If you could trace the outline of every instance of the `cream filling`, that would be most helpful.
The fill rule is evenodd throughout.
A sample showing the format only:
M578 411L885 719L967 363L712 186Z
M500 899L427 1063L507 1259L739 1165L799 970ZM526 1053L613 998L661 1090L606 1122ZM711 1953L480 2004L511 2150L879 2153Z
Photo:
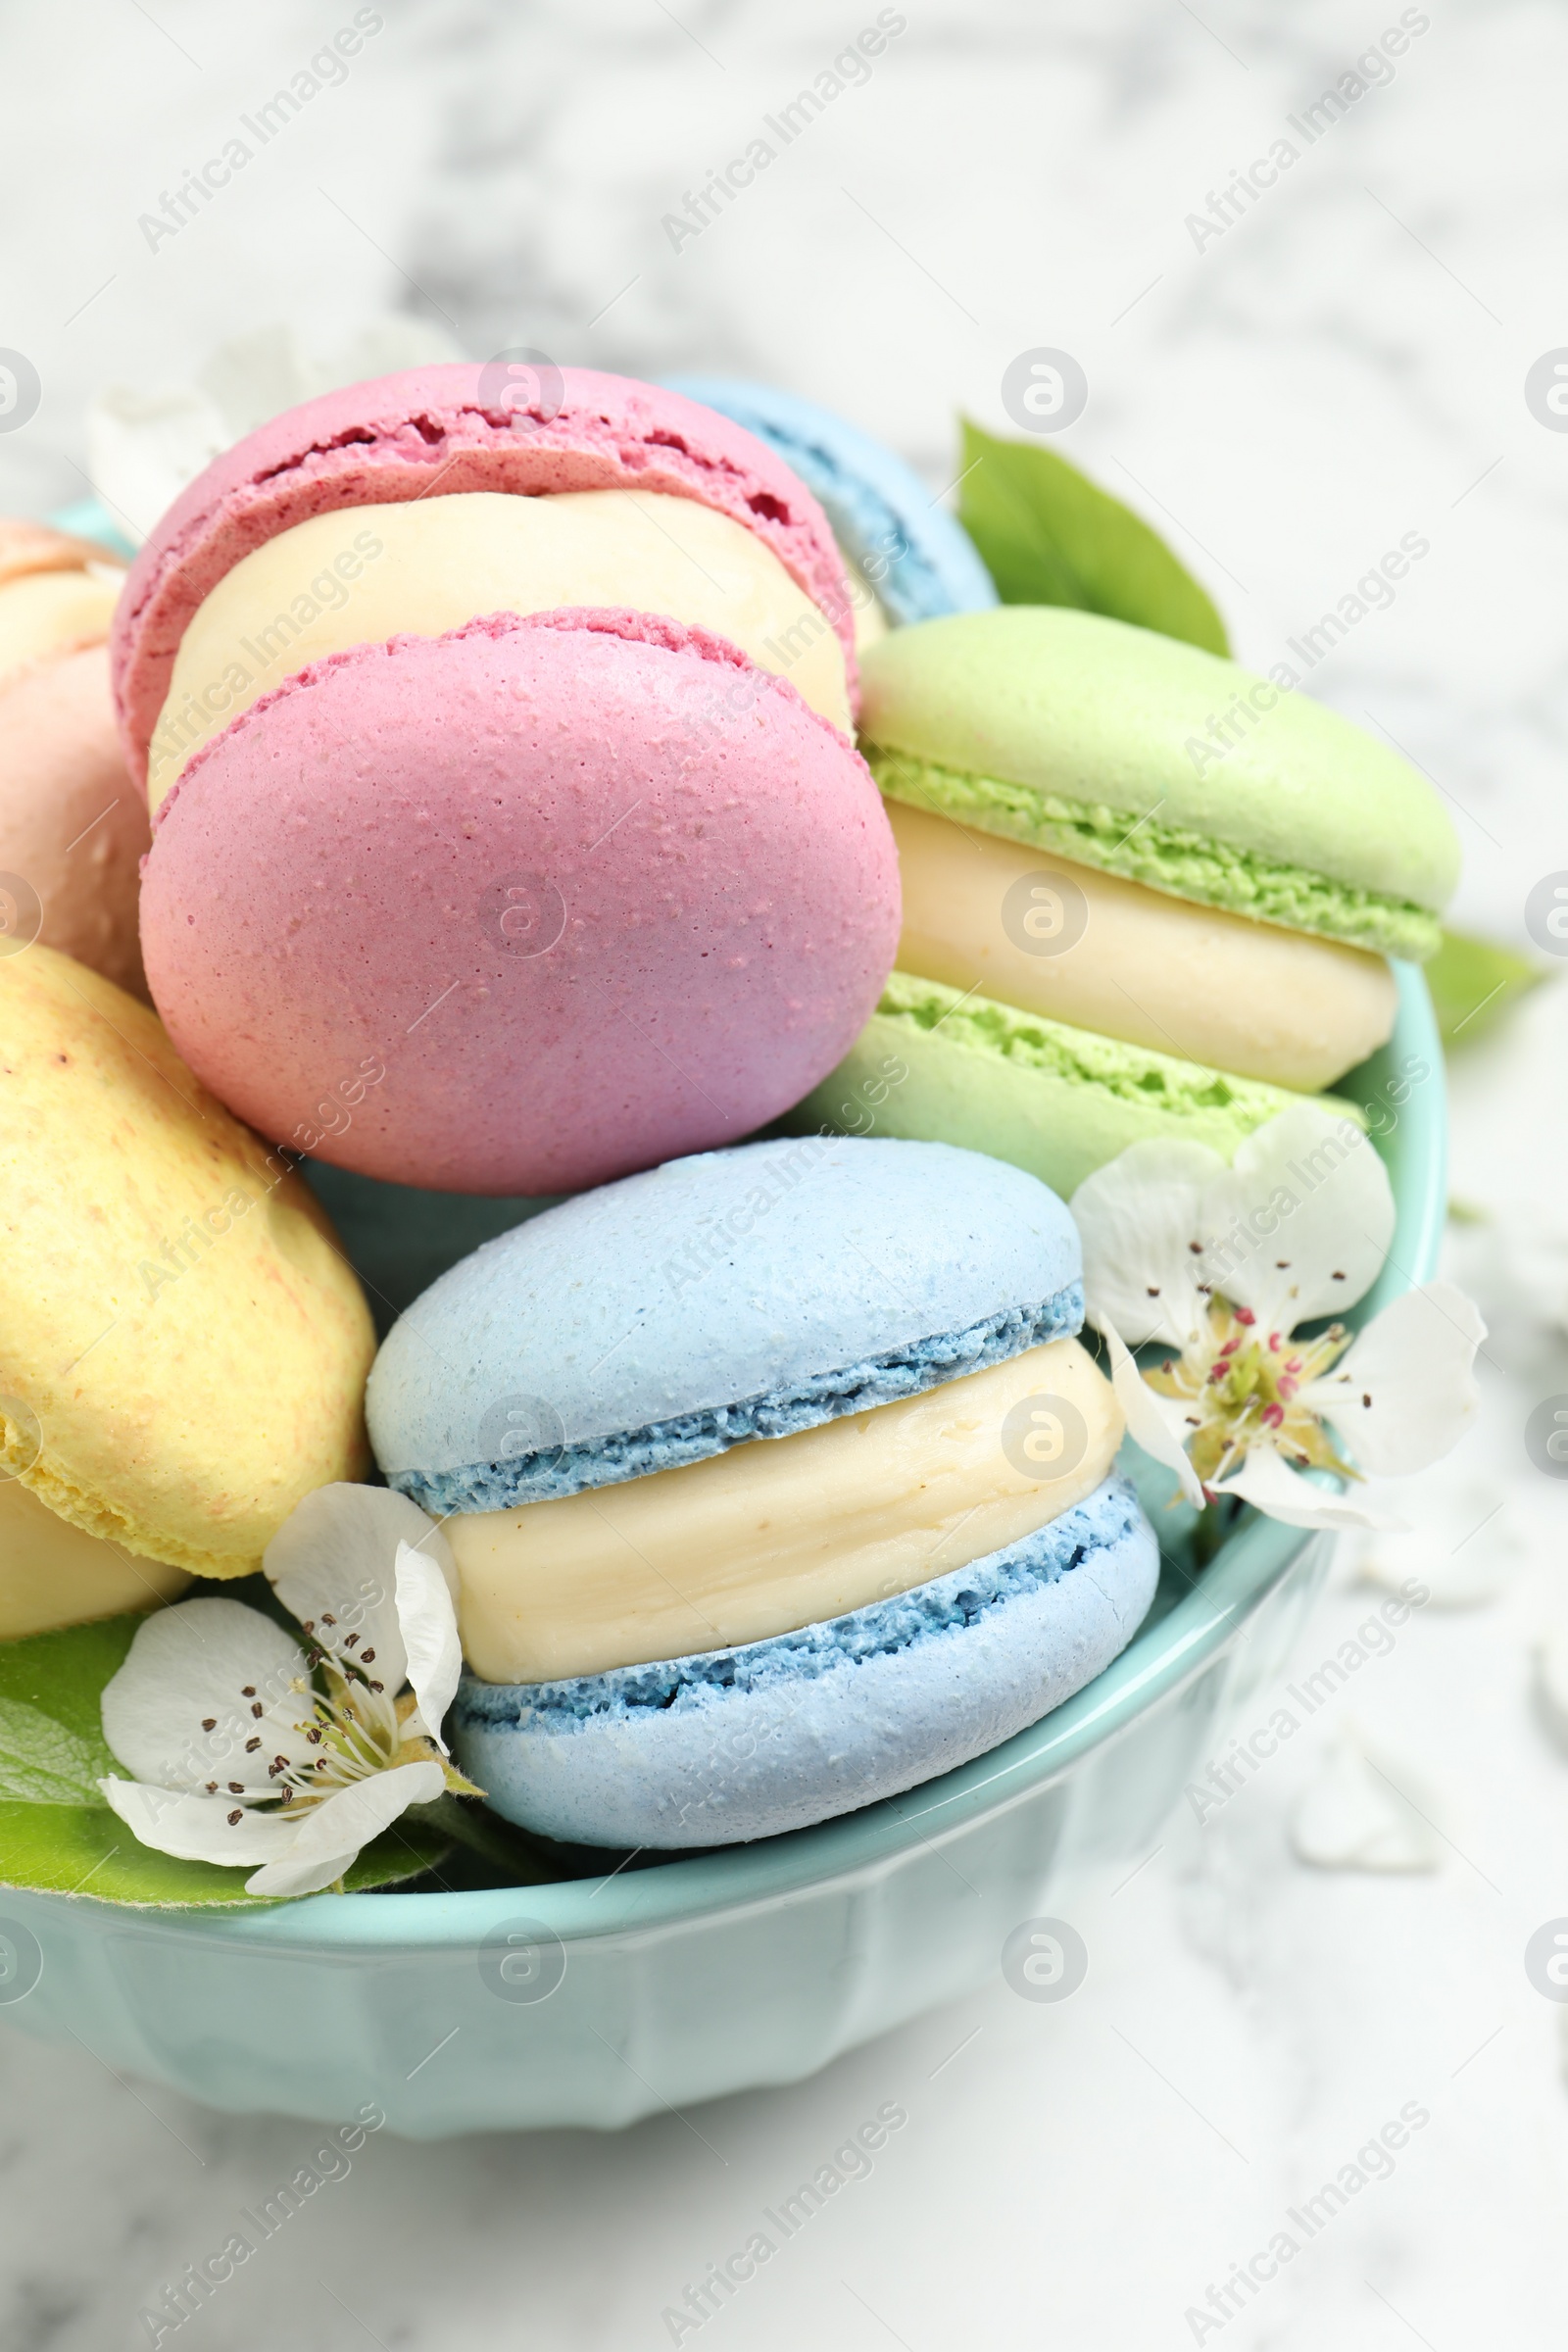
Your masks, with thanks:
M900 852L905 918L897 959L901 969L1086 1029L1244 1076L1310 1094L1328 1086L1389 1039L1396 1010L1396 986L1386 960L1363 950L1196 904L890 800L886 805Z
M761 667L789 677L808 704L847 734L853 732L843 653L833 628L759 537L729 516L692 500L661 493L607 490L539 496L470 493L333 511L281 532L239 562L201 604L184 633L150 752L149 792L155 809L194 752L260 697L311 662L339 650L407 633L432 638L493 612L527 613L563 607L631 608L705 628L731 641ZM713 673L714 698L727 692L722 672Z
M123 574L105 568L103 575L85 570L64 570L28 573L0 584L0 680L39 660L102 642L107 637Z
M1042 1527L1094 1490L1110 1470L1124 1425L1112 1389L1076 1340L1060 1340L930 1391L778 1440L755 1440L702 1461L568 1497L449 1519L444 1525L460 1569L462 1644L472 1672L488 1682L531 1684L739 1645L845 1614L965 1566Z
M0 1481L0 1642L140 1608L177 1596L191 1581L184 1571L122 1553L116 1546L62 1520L17 1480Z

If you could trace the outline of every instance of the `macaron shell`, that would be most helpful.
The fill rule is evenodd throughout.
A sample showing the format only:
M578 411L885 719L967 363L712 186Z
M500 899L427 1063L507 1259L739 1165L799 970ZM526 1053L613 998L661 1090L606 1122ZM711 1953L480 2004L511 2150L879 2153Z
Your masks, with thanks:
M195 1082L150 1012L104 979L44 947L0 960L0 1464L60 1517L131 1552L204 1575L248 1574L294 1504L314 1487L364 1473L362 1393L373 1342L363 1298L309 1190Z
M1013 607L957 615L892 633L866 652L859 731L875 765L874 746L978 778L960 808L910 791L909 798L986 828L986 779L1017 784L1118 819L1146 819L1134 846L1164 833L1205 840L1438 913L1457 884L1460 848L1436 789L1398 754L1302 692L1289 692L1198 648L1100 615L1061 608ZM1209 735L1209 724L1256 689L1261 699L1227 749ZM1106 862L1091 842L1056 840L1053 847L1085 862ZM1134 878L1161 887L1157 860L1145 852ZM1035 839L1004 806L993 829ZM1186 896L1179 867L1163 885ZM1308 901L1300 927L1316 928Z
M896 970L874 1016L842 1064L790 1114L788 1123L797 1133L843 1126L844 1115L891 1060L906 1071L878 1113L883 1131L891 1137L937 1139L1012 1163L1068 1198L1085 1177L1138 1141L1181 1138L1203 1144L1228 1162L1249 1134L1304 1097L1047 1019ZM1355 1105L1326 1095L1316 1098L1360 1123Z
M427 1478L501 1454L506 1424L484 1447L476 1435L491 1409L525 1395L548 1407L556 1442L575 1447L657 1427L674 1443L683 1416L771 1398L778 1406L846 1367L863 1371L866 1404L952 1377L970 1362L934 1342L986 1325L1006 1325L998 1352L1009 1354L1082 1323L1079 1236L1062 1201L1016 1170L945 1145L811 1136L691 1156L560 1204L482 1248L432 1285L383 1343L367 1400L378 1460L399 1485L412 1469ZM746 1437L829 1420L840 1407L824 1395L804 1420L753 1415ZM869 1366L903 1354L902 1379L876 1392ZM1019 1309L1055 1301L1043 1334Z
M0 1479L0 1643L100 1618L146 1609L157 1601L176 1599L191 1582L188 1572L137 1556L56 1516L19 1479Z
M219 579L264 540L315 514L349 506L468 491L498 491L521 495L611 488L658 490L713 505L761 536L841 635L854 701L856 674L852 610L837 546L817 501L771 450L726 418L673 393L623 377L581 368L561 369L561 405L512 410L505 379L492 383L485 367L453 362L335 390L274 418L217 459L174 502L137 557L116 620L113 674L126 756L138 779L144 779L147 743L164 703L174 657L191 612Z
M40 572L81 570L91 564L122 565L125 559L100 542L67 533L32 518L0 516L0 583Z
M264 1132L363 1173L434 1189L526 1195L571 1191L751 1131L798 1100L847 1049L871 1009L892 961L900 915L896 856L881 801L857 752L789 686L717 639L644 614L494 615L438 639L404 638L336 655L259 701L196 758L160 810L143 886L142 936L151 989L178 1049L211 1088Z
M854 733L842 651L834 631L757 535L711 507L658 492L598 491L532 499L477 492L318 515L268 541L231 569L193 614L173 667L169 702L149 744L148 803L155 808L197 751L269 690L338 652L403 635L438 638L493 612L527 614L576 608L635 609L708 630L740 649L755 664L786 675L808 703L846 734Z
M137 927L140 860L151 844L144 796L127 773L117 735L109 690L107 649L100 645L35 664L0 690L0 872L22 878L42 905L39 939L144 1000L147 994Z
M118 573L107 577L82 568L52 567L0 582L0 687L40 662L107 641L118 601Z
M820 500L841 545L874 589L878 601L898 626L957 611L985 609L997 603L995 584L961 524L940 505L910 466L874 438L829 409L775 387L725 378L685 376L669 379L670 388L730 417L773 448Z
M466 1677L447 1724L456 1755L503 1817L564 1841L666 1850L743 1841L797 1830L894 1795L993 1749L1087 1685L1126 1646L1152 1604L1158 1579L1158 1544L1127 1482L1112 1475L1089 1497L1027 1541L898 1598L743 1649L543 1686L485 1686Z

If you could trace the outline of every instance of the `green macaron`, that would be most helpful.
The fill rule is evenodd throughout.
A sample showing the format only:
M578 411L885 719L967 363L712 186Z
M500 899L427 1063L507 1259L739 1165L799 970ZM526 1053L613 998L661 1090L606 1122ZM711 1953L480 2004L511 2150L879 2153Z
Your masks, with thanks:
M1189 1138L1230 1158L1248 1135L1298 1100L1335 1083L1389 1036L1396 995L1387 956L1420 960L1434 952L1459 859L1453 828L1434 788L1398 754L1294 689L1287 664L1264 678L1184 643L1074 609L1007 607L914 624L865 651L860 746L890 808L905 872L905 928L896 968L873 1018L845 1061L800 1106L791 1123L948 1140L1019 1163L1063 1193L1134 1142Z
M1199 903L1420 962L1437 952L1441 913L1458 881L1458 840L1438 793L1404 758L1289 684L1287 663L1265 678L1191 645L1094 613L1063 608L1013 606L945 617L890 634L862 659L861 749L885 795Z

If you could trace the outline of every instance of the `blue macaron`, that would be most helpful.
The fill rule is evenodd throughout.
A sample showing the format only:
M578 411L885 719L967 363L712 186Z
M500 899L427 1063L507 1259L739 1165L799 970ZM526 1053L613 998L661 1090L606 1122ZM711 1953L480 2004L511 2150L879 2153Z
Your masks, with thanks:
M1079 1331L1083 1314L1080 1244L1066 1208L1042 1183L1010 1165L943 1144L822 1135L765 1142L669 1163L551 1207L444 1274L399 1320L380 1349L367 1394L370 1438L387 1480L437 1516L507 1510L642 1477L912 1396ZM828 1818L908 1788L994 1746L1081 1688L1125 1646L1154 1595L1158 1547L1130 1489L1114 1473L1070 1508L1007 1548L849 1614L719 1650L543 1683L498 1685L466 1674L448 1724L456 1754L504 1816L564 1840L612 1846L687 1847L755 1838Z
M465 1675L448 1727L463 1764L503 1815L562 1841L651 1850L705 1847L801 1829L904 1791L995 1748L1089 1683L1127 1645L1152 1601L1158 1575L1157 1543L1129 1484L1115 1475L1030 1539L903 1594L819 1625L727 1650L538 1686L495 1686Z
M1008 1164L945 1144L809 1135L687 1157L572 1198L485 1245L438 1279L394 1325L373 1365L366 1400L372 1446L387 1480L437 1517L557 1497L705 1458L754 1438L783 1436L924 1390L1082 1328L1081 1246L1066 1207L1041 1182Z
M895 626L997 604L995 585L967 534L902 459L832 411L769 386L723 378L684 375L668 379L668 387L732 418L778 452L823 506L842 550L871 585Z

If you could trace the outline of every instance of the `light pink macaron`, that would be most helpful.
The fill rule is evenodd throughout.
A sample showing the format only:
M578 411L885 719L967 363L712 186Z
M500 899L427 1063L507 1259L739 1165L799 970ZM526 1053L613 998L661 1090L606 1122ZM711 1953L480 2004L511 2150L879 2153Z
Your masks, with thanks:
M138 866L150 841L145 797L127 772L117 736L104 639L116 557L108 549L31 521L0 516L0 591L100 568L102 612L73 605L16 667L0 667L0 956L20 952L37 938L143 999L146 995L137 931Z
M440 638L402 637L333 655L265 696L195 756L158 813L143 881L142 935L150 986L178 1052L220 1098L268 1137L369 1175L428 1188L507 1195L567 1192L748 1134L801 1099L842 1056L872 1011L895 953L901 915L896 852L875 784L856 750L787 683L710 634L644 613L577 611L484 617Z
M334 390L270 420L213 463L170 508L136 559L116 619L112 672L126 757L140 779L182 636L199 604L235 564L265 542L316 514L353 506L474 492L532 494L635 488L690 498L722 512L756 533L833 624L844 649L852 701L856 690L853 611L841 559L823 510L780 458L741 426L681 395L624 377L574 368L536 370L527 402L495 362L438 365Z
M36 937L145 1000L147 992L137 938L138 865L149 845L145 795L126 771L114 724L103 643L31 663L21 675L0 683L0 955Z

